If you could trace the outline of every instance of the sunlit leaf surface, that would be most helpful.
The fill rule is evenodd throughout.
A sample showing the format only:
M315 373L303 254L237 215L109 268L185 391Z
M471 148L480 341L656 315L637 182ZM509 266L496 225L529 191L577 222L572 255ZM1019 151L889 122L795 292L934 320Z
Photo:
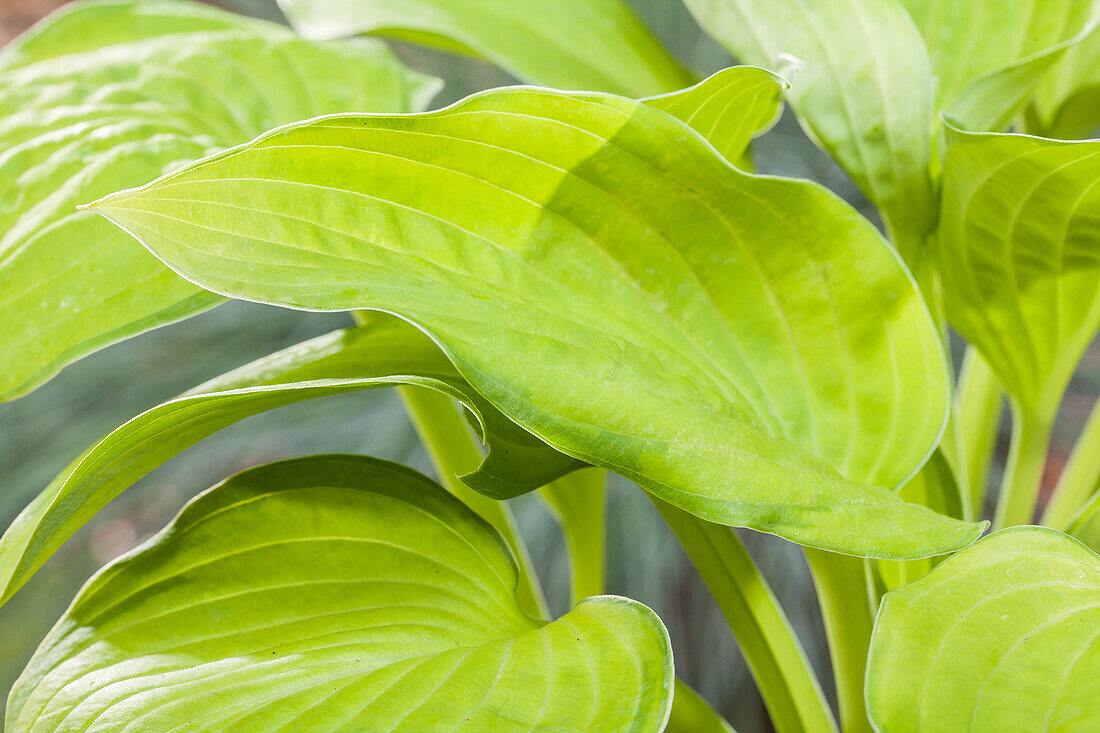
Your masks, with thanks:
M939 338L908 274L874 227L816 184L741 174L681 122L644 104L617 97L520 88L483 94L440 112L405 116L339 116L277 130L253 143L193 165L144 188L110 196L94 208L129 231L186 277L225 295L307 309L373 308L394 312L426 329L474 387L517 423L569 455L619 471L674 504L715 522L753 527L825 549L885 557L922 556L966 545L979 529L903 502L890 492L921 465L939 438L946 412L946 380Z
M7 711L7 731L59 731L94 725L95 730L284 731L572 730L655 731L666 722L673 693L672 653L665 627L649 608L624 598L596 596L550 624L527 617L515 601L516 567L499 535L440 487L402 466L356 456L320 456L267 465L241 474L194 500L163 534L95 576L42 644L12 692Z
M76 206L114 190L144 183L186 162L249 139L274 126L330 112L363 111L399 112L422 108L437 84L406 69L377 42L319 43L304 41L282 26L241 18L194 3L132 0L122 2L77 3L39 25L0 54L0 400L17 397L49 378L67 363L115 341L211 307L222 300L175 275L129 237Z
M868 665L867 688L868 711L878 730L884 733L978 731L1090 731L1100 729L1100 594L1100 556L1065 535L1047 528L1021 527L998 532L943 562L925 578L886 595L877 620Z

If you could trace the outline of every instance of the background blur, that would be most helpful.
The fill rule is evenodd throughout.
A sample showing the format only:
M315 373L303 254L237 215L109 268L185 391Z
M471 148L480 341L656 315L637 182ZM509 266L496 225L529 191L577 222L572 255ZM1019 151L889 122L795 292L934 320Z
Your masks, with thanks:
M184 453L131 488L66 544L0 612L0 692L4 696L38 643L85 581L98 568L161 529L190 497L230 474L259 463L318 452L354 452L386 457L430 473L430 465L397 399L390 389L315 400L251 418ZM149 333L88 357L24 399L0 405L0 528L7 527L21 509L84 449L125 420L209 378L286 346L352 323L346 316L311 314L233 302L188 321ZM608 516L608 592L634 597L657 610L672 634L678 673L707 697L741 733L771 730L766 714L724 621L673 537L638 488L613 477ZM773 537L743 531L744 538L787 611L828 691L831 686L823 634L806 565L798 548ZM829 186L873 218L874 214L846 177L806 139L788 114L754 145L759 171L812 178ZM628 0L675 54L699 73L706 74L733 63L727 54L701 33L683 6L671 0ZM512 501L556 614L564 612L568 593L563 539L551 516L537 499L530 495ZM447 86L434 103L438 107L480 89L512 83L508 76L488 65L401 46L397 51L410 65L445 79ZM1100 384L1100 352L1093 348L1067 398L1044 484L1052 487ZM0 0L0 46L61 4L60 0ZM281 20L273 0L225 0L214 4L247 14ZM999 456L1007 449L1007 435L1002 435Z

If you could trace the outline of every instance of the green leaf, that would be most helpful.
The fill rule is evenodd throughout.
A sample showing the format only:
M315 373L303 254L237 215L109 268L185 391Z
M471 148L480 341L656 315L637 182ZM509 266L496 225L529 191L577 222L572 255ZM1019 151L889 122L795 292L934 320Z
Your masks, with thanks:
M874 228L840 200L814 183L744 175L678 120L630 99L517 88L478 95L444 111L410 116L337 116L284 128L138 189L107 197L94 208L139 238L170 266L217 293L290 307L321 310L376 309L397 313L430 333L472 385L514 421L568 455L618 471L675 505L712 521L764 530L809 545L870 556L913 557L948 551L973 541L980 529L902 502L891 491L923 462L939 438L947 410L946 378L939 338L907 272Z
M1080 509L1067 529L1067 533L1079 540L1096 552L1100 552L1100 491L1094 493L1087 503Z
M910 263L935 224L936 204L928 169L931 155L930 132L933 120L933 82L930 58L919 33L898 0L685 0L703 29L742 62L775 69L782 55L794 56L802 62L798 76L788 93L789 102L808 132L848 171L858 186L882 209L899 249Z
M657 41L622 0L462 0L280 0L280 5L298 31L309 38L331 38L367 33L377 33L484 58L524 81L558 88L603 91L638 97L662 93L690 85L695 80Z
M463 402L477 417L490 452L476 473L463 478L477 490L499 498L533 490L584 464L556 452L500 414L468 385L430 339L404 322L393 318L375 325L334 332L295 346L231 372L133 418L94 445L59 475L20 515L0 540L0 604L10 598L58 547L110 501L144 475L202 439L251 415L312 398L398 384L413 384L433 388Z
M955 0L901 0L912 16L927 44L936 81L937 110L950 110L950 115L972 130L1001 130L1007 126L1042 76L1062 55L1091 30L1092 3L1078 0L1009 0L959 2Z
M1045 77L1035 91L1033 101L1045 136L1067 139L1077 139L1091 136L1100 124L1100 32L1094 32L1072 48L1068 49L1055 66Z
M28 392L70 362L111 343L211 307L222 300L177 277L129 237L75 206L122 187L142 184L183 163L249 139L274 126L324 113L353 110L402 112L420 108L436 90L436 82L406 70L382 45L373 42L315 43L300 40L286 29L188 3L135 1L76 4L38 26L0 55L0 401Z
M205 731L460 730L660 730L668 718L673 692L672 654L667 633L656 615L640 603L608 595L590 599L551 624L524 615L515 599L516 567L499 535L435 483L399 465L357 456L317 456L272 464L242 473L191 502L164 533L92 578L37 651L8 699L7 729L13 733L65 730L92 725L98 730L144 729Z
M778 117L781 91L790 86L782 77L764 69L746 66L738 66L721 70L693 87L665 95L647 98L644 102L684 122L705 138L730 162L737 164L746 151L752 138L771 126Z
M867 677L868 710L877 730L884 733L978 731L1088 731L1100 729L1100 643L1100 556L1054 529L1022 527L997 532L944 562L923 579L885 595L874 630Z
M978 348L1008 393L1017 401L1024 413L1047 423L1054 416L1069 378L1100 324L1100 260L1097 256L1100 226L1100 142L1066 143L1020 135L967 133L949 129L950 146L943 176L943 209L938 241L945 306L952 324Z

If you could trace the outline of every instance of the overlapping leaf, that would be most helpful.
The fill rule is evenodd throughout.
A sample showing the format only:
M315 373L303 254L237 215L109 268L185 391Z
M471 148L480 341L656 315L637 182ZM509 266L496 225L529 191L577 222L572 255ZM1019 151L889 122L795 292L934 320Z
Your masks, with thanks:
M851 175L860 188L882 209L903 254L911 262L935 222L935 201L928 171L931 152L930 133L933 116L933 87L931 65L927 50L913 22L897 0L855 0L841 3L834 0L685 0L687 5L706 32L732 52L741 62L776 69L782 54L793 56L802 62L797 80L788 93L790 103L804 125Z
M435 114L400 116L338 116L276 130L252 144L204 160L144 188L107 197L94 208L133 233L185 276L221 294L307 309L375 308L397 313L429 331L472 385L516 422L569 455L619 471L666 499L706 519L767 530L806 544L873 556L910 557L949 550L972 541L979 528L903 502L890 492L921 464L938 439L946 413L946 380L939 340L911 279L873 227L827 191L811 183L750 176L736 170L681 122L630 99L519 88L483 94Z
M439 390L467 404L481 422L489 453L479 470L464 479L479 491L500 498L534 490L582 464L553 450L500 414L470 388L430 339L405 322L393 318L375 325L334 332L256 361L137 416L105 437L67 468L20 515L0 540L0 604L17 591L45 560L102 507L144 475L192 445L231 424L258 413L312 398L398 384L415 384Z
M705 138L730 162L737 162L747 149L752 139L777 119L781 91L790 85L781 77L764 69L747 66L737 66L721 70L691 88L668 94L644 99L645 103L681 120Z
M1006 127L1043 75L1090 30L1094 12L1092 0L972 0L965 2L950 0L902 0L919 28L927 44L936 80L937 109L948 111L970 129L998 131Z
M996 533L943 562L925 578L886 595L875 626L867 674L867 702L871 719L881 733L979 731L1090 731L1100 728L1100 581L1100 556L1063 534L1046 528L1020 527Z
M1078 139L1092 136L1100 124L1100 32L1092 34L1067 51L1046 76L1035 91L1033 102L1040 127L1046 136L1063 139Z
M1046 421L1052 417L1081 355L1100 325L1100 211L1100 142L1067 143L1019 135L968 134L953 129L944 172L943 216L939 233L939 248L945 302L950 320L984 356L1008 392L1018 400L1026 412Z
M559 0L550 3L539 0L279 0L295 28L308 37L329 38L368 33L387 35L485 58L524 81L560 88L604 91L638 97L662 93L690 85L693 77L652 36L623 0Z
M1081 508L1066 531L1073 536L1088 546L1094 551L1100 553L1100 491L1092 496L1088 502Z
M319 456L268 465L239 475L194 500L162 535L93 578L38 650L9 698L6 729L14 733L68 730L93 724L97 730L145 729L206 731L461 730L548 730L654 731L667 721L673 690L672 656L667 633L654 613L635 601L607 596L587 600L548 625L523 614L515 598L516 568L499 535L440 487L399 465L355 456Z
M48 20L0 54L0 399L10 399L32 389L69 362L110 343L210 307L221 299L177 277L127 236L76 206L113 190L146 182L185 162L251 138L271 127L324 113L353 110L398 112L421 108L436 87L434 82L408 71L380 43L315 43L304 41L280 26L243 19L192 3L165 0L80 3Z

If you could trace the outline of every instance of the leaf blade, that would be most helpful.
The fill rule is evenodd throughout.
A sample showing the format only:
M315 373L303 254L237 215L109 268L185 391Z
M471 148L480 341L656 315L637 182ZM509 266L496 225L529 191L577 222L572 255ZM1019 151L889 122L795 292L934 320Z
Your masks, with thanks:
M977 726L990 730L1086 730L1096 725L1096 672L1100 664L1100 557L1054 529L1022 527L997 532L945 561L923 579L885 595L872 641L867 682L868 710L878 729L893 731L941 731Z
M851 479L893 487L923 462L942 431L947 403L943 357L929 317L908 274L871 226L830 194L811 184L741 174L675 119L628 99L520 88L483 94L442 111L419 116L335 117L281 130L139 190L114 195L94 206L180 270L212 291L309 310L377 309L395 312L429 332L473 386L518 424L568 455L617 470L686 510L713 521L742 525L842 551L910 555L969 543L978 530L903 503L887 490L846 482L824 459ZM825 518L825 508L881 521L876 539ZM764 242L786 242L808 270L791 271L790 259ZM899 400L912 420L880 421ZM788 373L802 374L802 395L790 391ZM867 371L853 376L855 343ZM887 320L866 319L872 301ZM887 383L866 380L874 363ZM325 218L323 211L351 211L350 217ZM749 309L759 320L750 325L738 309ZM799 357L800 348L813 350L814 362ZM924 528L905 537L906 522ZM873 437L857 440L862 423Z
M469 484L483 493L500 498L536 489L583 464L555 452L502 416L476 393L428 338L409 325L394 319L371 326L337 331L274 354L222 376L139 415L115 430L74 461L19 515L0 540L0 604L5 603L56 550L107 503L147 473L184 450L229 425L260 412L314 398L400 384L414 384L435 389L463 402L480 421L480 430L490 450L478 471L468 477Z
M177 277L128 237L103 226L76 206L117 188L145 182L178 165L248 139L276 124L352 107L406 112L425 102L435 83L409 71L383 48L369 43L321 44L302 41L282 27L184 3L160 1L77 4L45 21L0 57L0 195L6 202L0 213L0 400L13 399L31 390L72 361L116 341L208 309L223 300Z
M583 728L594 719L623 730L660 728L668 717L673 691L671 648L664 627L652 611L629 599L603 596L588 600L559 620L546 625L523 614L515 598L516 567L500 536L434 482L396 464L355 456L316 456L263 466L240 474L191 502L169 528L143 548L97 574L37 652L8 701L8 728L14 731L47 731L93 717L100 726L183 725L201 730L331 730L339 727L383 729L487 729L509 721L523 729L536 729L544 718L559 726ZM616 673L607 680L593 678L592 664Z
M626 4L618 0L560 0L554 4L528 1L475 0L458 3L441 0L326 0L280 0L280 4L296 29L308 37L330 38L367 33L390 35L447 50L475 54L503 68L524 82L566 89L589 89L639 97L662 93L690 85L693 77L655 39Z

